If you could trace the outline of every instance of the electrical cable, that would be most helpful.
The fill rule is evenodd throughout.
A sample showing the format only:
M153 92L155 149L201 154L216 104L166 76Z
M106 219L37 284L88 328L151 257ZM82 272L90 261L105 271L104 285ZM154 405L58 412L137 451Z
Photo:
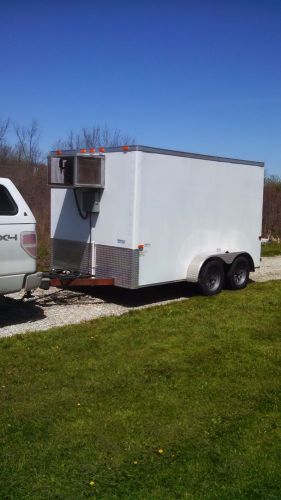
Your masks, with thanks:
M89 214L89 229L90 243L90 247L92 251L92 213L90 212L86 212L84 215L79 204L79 203L76 190L75 187L73 190L76 204L78 212L80 216L83 220L86 220ZM91 261L92 257L90 252L89 255L88 268L92 267L91 266ZM90 277L90 272L89 275Z
M74 195L77 208L78 212L80 216L83 220L86 220L89 214L89 228L90 244L91 252L92 250L92 214L91 212L87 212L84 215L79 204L79 203L76 190L74 187ZM88 268L92 267L91 266L91 262L92 256L90 251L89 255Z
M76 193L77 189L75 188L72 190L74 191L74 195L77 208L78 212L80 216L83 220L86 220L88 216L88 213L84 214L83 213L79 204L78 198L77 195L77 191Z

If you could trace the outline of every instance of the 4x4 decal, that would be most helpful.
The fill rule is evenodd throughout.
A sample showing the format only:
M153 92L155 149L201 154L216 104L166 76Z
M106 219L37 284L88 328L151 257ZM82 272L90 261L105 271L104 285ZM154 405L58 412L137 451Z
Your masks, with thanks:
M13 240L17 241L17 235L15 234L14 236L7 234L3 235L0 235L0 241L6 241Z

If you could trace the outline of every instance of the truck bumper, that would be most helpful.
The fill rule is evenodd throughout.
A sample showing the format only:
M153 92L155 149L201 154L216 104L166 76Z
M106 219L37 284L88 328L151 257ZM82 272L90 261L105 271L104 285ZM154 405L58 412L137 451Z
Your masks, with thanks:
M33 274L27 275L24 287L25 291L29 291L37 288L40 286L43 274L42 272L38 272Z

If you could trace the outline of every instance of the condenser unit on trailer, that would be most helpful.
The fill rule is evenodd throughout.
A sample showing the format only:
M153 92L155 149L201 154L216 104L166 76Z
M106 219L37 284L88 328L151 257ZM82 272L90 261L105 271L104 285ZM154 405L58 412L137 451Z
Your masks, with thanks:
M260 266L261 233L264 163L196 154L133 145L123 147L92 149L88 150L51 152L48 161L48 177L51 190L51 247L53 275L61 278L62 282L68 277L82 283L113 283L117 286L134 289L151 285L179 281L198 283L205 294L211 295L219 292L224 285L234 289L244 288L248 282L249 272Z

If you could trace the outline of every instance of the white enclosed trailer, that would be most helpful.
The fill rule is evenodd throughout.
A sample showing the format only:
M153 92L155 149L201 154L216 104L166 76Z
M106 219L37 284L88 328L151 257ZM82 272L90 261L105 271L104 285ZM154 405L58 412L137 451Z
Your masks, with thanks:
M51 188L51 224L52 268L66 275L103 279L112 278L116 286L134 289L150 285L179 281L199 283L204 293L211 294L219 292L225 282L232 289L243 288L247 284L249 272L260 266L262 207L264 171L262 162L248 161L139 146L126 146L99 150L61 151L52 152L49 157L49 184Z

